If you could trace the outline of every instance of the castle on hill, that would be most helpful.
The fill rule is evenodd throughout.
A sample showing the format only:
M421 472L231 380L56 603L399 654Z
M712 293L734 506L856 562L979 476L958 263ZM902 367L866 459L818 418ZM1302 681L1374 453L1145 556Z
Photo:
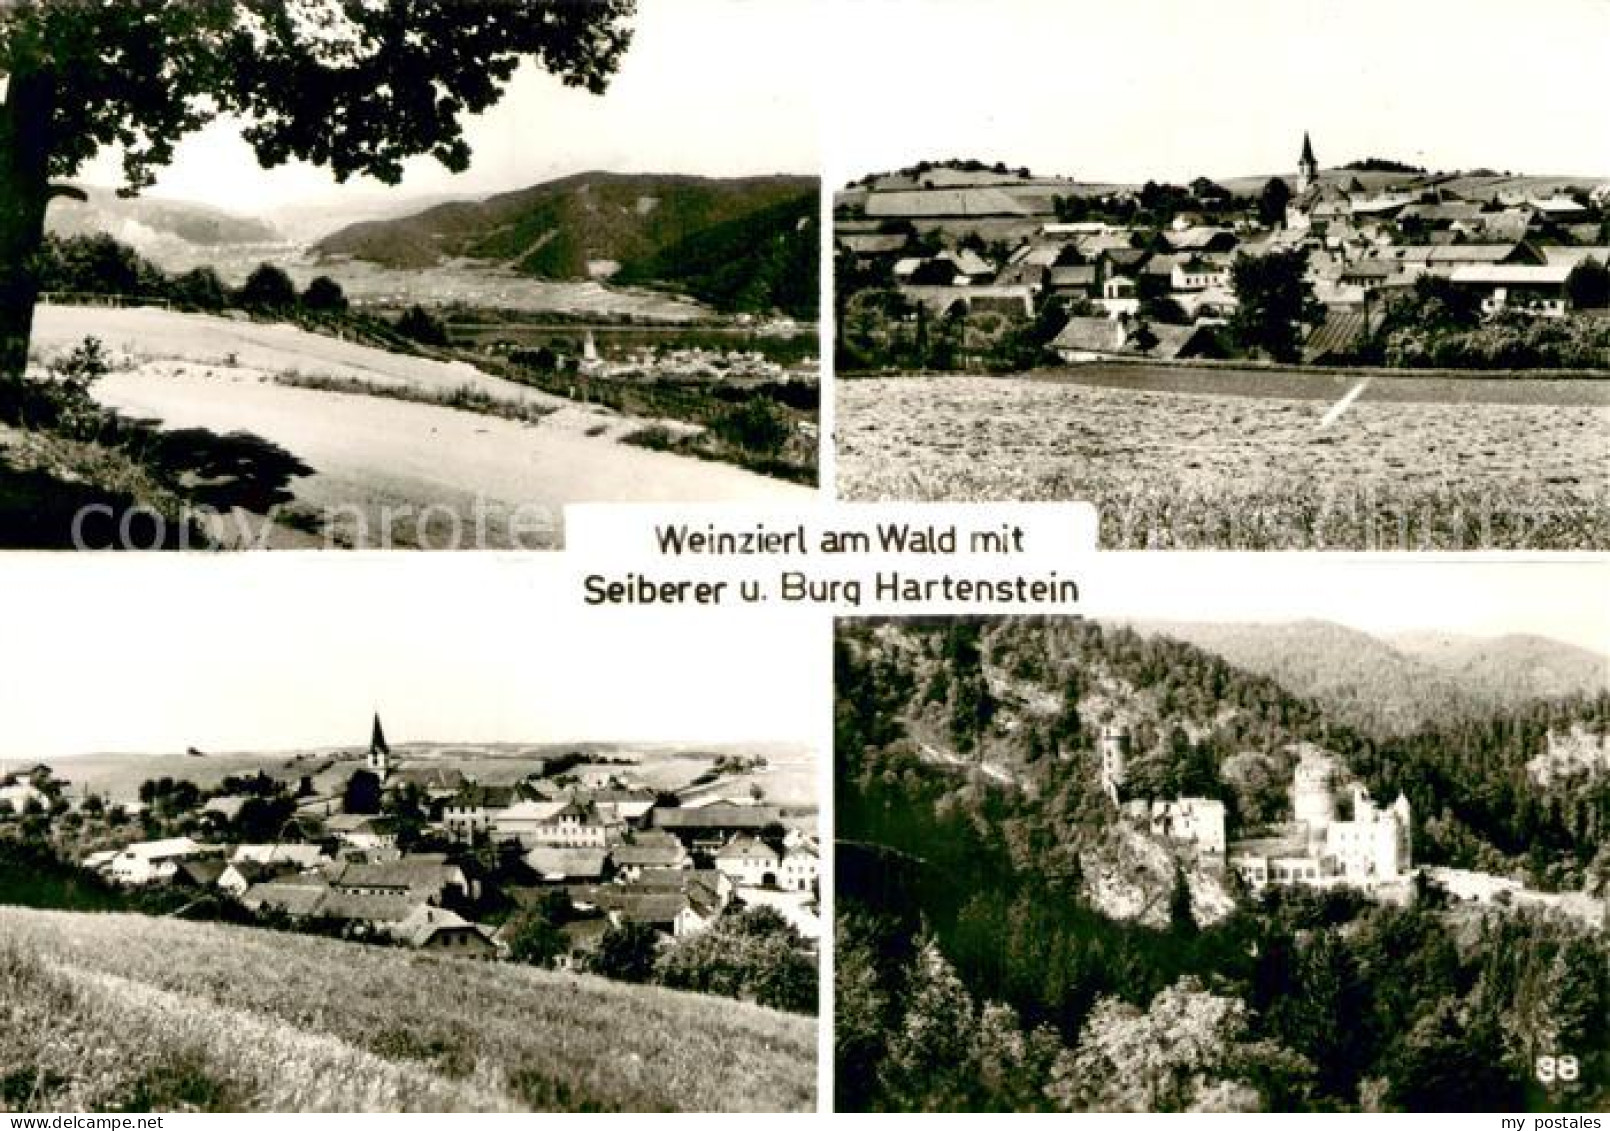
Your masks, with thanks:
M1366 887L1403 880L1412 866L1412 812L1409 800L1401 793L1389 806L1379 806L1362 785L1352 782L1338 790L1338 769L1333 755L1305 743L1294 770L1291 791L1292 820L1269 835L1226 842L1226 806L1217 799L1198 797L1153 800L1125 798L1131 742L1128 728L1115 724L1104 728L1099 739L1100 777L1104 793L1127 820L1194 854L1200 862L1223 866L1226 862L1255 890L1270 884L1321 887L1339 885Z
M1318 748L1303 746L1291 786L1293 820L1270 836L1241 839L1229 845L1229 864L1253 889L1273 884L1370 886L1404 879L1412 864L1412 811L1408 800L1402 793L1388 806L1378 806L1361 784L1349 783L1342 792L1348 813L1344 818L1338 813L1336 786L1337 768L1333 756Z

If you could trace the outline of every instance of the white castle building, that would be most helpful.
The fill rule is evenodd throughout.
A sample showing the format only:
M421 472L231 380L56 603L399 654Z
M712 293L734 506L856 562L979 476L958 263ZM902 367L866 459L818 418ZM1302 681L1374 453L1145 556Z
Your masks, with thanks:
M1124 814L1153 835L1190 848L1204 861L1222 865L1226 850L1226 810L1222 801L1198 797L1184 797L1171 800L1132 800L1120 806Z
M1123 791L1128 782L1128 761L1131 745L1130 730L1122 724L1112 724L1103 728L1099 742L1101 786L1108 797L1126 818L1153 835L1190 848L1202 859L1222 864L1226 849L1226 809L1222 802L1211 798L1186 797L1169 800L1123 799Z
M1339 820L1336 809L1335 762L1329 753L1305 745L1294 772L1292 791L1293 821L1277 835L1237 841L1230 846L1230 864L1254 889L1271 883L1322 886L1342 883L1363 886L1402 879L1412 865L1412 814L1409 801L1402 794L1389 806L1379 807L1361 785L1352 782L1345 788L1351 814Z

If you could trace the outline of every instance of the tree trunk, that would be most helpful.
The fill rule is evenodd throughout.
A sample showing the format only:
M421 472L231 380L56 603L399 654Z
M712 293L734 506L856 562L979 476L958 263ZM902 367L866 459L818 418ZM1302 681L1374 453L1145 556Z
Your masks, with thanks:
M49 174L50 132L56 94L54 77L41 74L13 74L7 99L0 107L0 381L19 380L25 373L38 288L35 259L43 243L45 211L50 197Z

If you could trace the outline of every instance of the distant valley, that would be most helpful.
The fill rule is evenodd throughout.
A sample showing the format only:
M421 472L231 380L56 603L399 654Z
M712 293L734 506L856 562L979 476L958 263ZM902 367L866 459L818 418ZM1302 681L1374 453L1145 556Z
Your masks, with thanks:
M795 314L815 315L817 183L813 178L788 176L730 179L588 172L477 201L446 203L403 218L350 225L318 241L313 250L323 258L348 257L395 269L426 269L456 258L547 279L605 278L628 284L677 286L720 309L758 312L773 306Z
M421 302L681 322L715 313L782 313L809 320L817 316L818 183L813 177L785 176L732 179L602 173L583 174L477 200L436 196L392 197L372 193L317 208L294 206L251 217L206 204L155 197L121 198L108 188L88 187L88 202L60 201L50 210L49 231L61 237L109 233L171 273L210 266L233 286L265 260L286 270L301 287L320 273L334 277L354 301L393 306Z

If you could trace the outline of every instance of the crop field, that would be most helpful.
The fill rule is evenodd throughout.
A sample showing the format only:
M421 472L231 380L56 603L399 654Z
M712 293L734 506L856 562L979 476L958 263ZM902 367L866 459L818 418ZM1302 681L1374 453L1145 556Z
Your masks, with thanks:
M930 501L1089 500L1100 509L1101 545L1110 549L1577 550L1610 548L1610 384L1594 381L1373 379L1353 403L1327 424L1332 406L1360 380L1349 375L1210 373L1100 366L1070 374L1002 377L909 376L841 381L837 387L838 487L842 499Z
M489 1111L534 1110L812 1110L815 1105L815 1020L733 1001L531 969L236 927L124 915L89 915L0 907L0 1110Z

